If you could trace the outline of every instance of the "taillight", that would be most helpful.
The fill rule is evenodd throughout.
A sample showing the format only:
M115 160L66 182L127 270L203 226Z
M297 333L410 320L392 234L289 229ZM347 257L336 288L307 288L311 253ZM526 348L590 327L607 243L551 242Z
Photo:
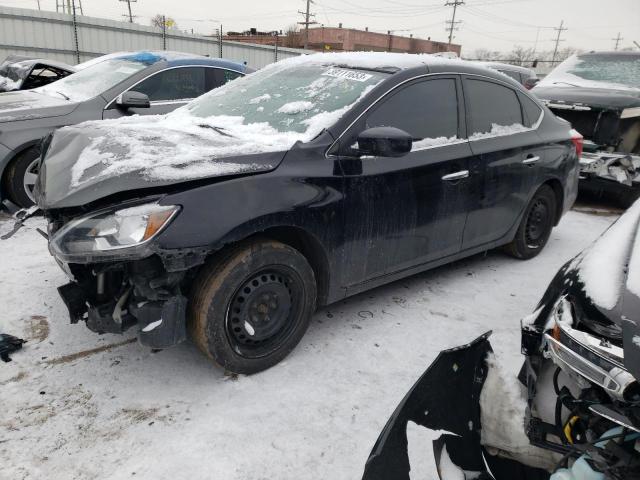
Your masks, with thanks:
M575 147L578 158L580 158L582 154L583 150L583 146L584 140L583 136L576 130L572 128L570 132L571 136L571 140Z

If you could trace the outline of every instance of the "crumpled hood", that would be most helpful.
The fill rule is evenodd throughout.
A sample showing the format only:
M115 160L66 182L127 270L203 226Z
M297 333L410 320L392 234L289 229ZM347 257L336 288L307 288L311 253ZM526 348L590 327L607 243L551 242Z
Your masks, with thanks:
M270 171L277 167L286 152L297 140L294 136L274 131L265 136L265 124L243 125L240 117L197 118L180 111L177 115L137 116L115 120L93 121L56 130L45 154L37 187L38 203L42 209L51 209L78 206L121 192L170 185L194 180Z
M532 91L537 97L544 101L557 102L571 104L583 104L588 106L612 109L622 109L640 106L640 90L620 90L601 88L573 87L565 86L554 86L540 85L533 88Z
M569 283L573 295L592 305L608 319L622 328L625 359L625 366L640 381L640 205L638 201L609 228L597 241L574 260L564 276L565 283ZM570 278L576 279L575 284Z
M4 122L27 120L66 115L72 112L79 104L67 100L46 95L30 90L24 91L8 92L0 94L0 124Z

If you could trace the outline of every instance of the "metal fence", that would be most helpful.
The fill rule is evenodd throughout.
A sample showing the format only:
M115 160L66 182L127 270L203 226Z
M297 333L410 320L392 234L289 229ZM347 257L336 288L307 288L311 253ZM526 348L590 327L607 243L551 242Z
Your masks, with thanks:
M236 61L243 62L252 67L259 68L278 60L302 54L304 50L272 46L224 41L220 38L189 34L173 29L165 29L78 15L71 15L53 12L4 7L0 6L0 61L9 54L44 57L72 64L76 64L107 53L123 51L150 50L170 50L225 58Z

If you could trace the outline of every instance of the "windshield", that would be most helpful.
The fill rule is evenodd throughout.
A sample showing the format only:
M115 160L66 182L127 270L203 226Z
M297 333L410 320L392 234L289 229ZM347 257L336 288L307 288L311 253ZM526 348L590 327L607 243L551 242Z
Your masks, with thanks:
M72 101L83 101L100 95L133 75L149 66L148 62L131 59L119 58L102 61L46 86L34 90L48 95L62 97Z
M574 86L597 88L640 89L640 55L612 54L584 54L572 56L557 67L540 83L541 85Z
M240 118L243 124L265 124L279 132L289 132L306 133L309 140L323 129L332 125L362 96L390 74L381 72L328 66L313 64L312 65L276 66L262 70L243 78L230 83L195 100L185 107L196 117L234 116Z

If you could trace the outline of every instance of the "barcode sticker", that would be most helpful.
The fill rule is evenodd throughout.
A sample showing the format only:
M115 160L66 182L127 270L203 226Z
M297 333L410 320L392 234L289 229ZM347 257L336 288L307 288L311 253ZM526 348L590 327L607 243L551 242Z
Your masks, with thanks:
M364 82L370 79L373 75L358 71L336 68L330 68L321 75L328 76L361 82Z

